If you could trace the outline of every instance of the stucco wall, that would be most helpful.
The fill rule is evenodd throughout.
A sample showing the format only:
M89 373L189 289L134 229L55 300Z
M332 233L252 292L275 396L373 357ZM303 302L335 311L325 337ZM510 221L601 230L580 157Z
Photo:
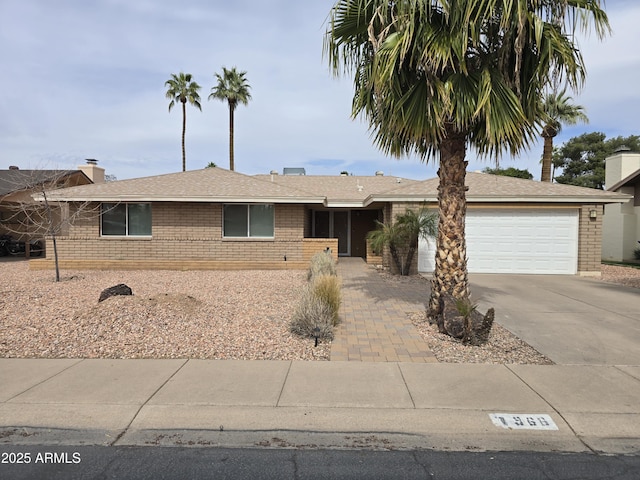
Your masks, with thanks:
M605 206L603 223L602 260L619 261L634 260L634 250L639 248L640 232L640 184L620 188L616 191L634 196L633 200L620 204L609 204ZM618 152L605 160L605 187L610 187L640 170L640 153L628 152Z

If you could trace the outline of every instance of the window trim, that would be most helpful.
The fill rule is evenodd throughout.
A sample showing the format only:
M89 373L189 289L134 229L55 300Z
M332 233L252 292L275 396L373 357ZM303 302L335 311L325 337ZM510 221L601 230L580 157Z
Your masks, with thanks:
M224 203L222 206L222 238L232 240L254 240L258 241L263 240L275 240L275 204L271 203ZM273 207L273 214L272 218L273 222L273 235L269 236L253 236L250 234L251 230L251 211L250 207L255 205L262 206L269 206ZM247 210L247 236L227 236L225 233L225 206L246 206Z
M148 239L152 238L153 228L153 223L151 222L151 233L147 235L133 235L129 234L129 205L149 205L150 207L151 221L152 221L152 202L101 202L100 207L101 207L100 216L100 238L112 239L115 238L140 239ZM103 228L104 212L104 205L106 204L113 205L114 208L119 205L124 205L126 209L125 214L125 234L118 234L112 235L108 234L104 234Z

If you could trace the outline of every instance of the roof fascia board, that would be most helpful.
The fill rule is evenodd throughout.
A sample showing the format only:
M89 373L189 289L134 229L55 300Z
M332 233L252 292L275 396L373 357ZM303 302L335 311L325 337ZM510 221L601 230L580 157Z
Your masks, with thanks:
M527 196L466 196L467 203L517 203L522 202L545 203L617 203L629 201L633 197L626 194L616 194L618 195L594 196ZM389 202L437 202L437 196L415 196L411 195L401 196L392 196L377 195L368 197L365 206L376 201Z
M285 197L253 197L249 198L245 197L185 197L137 196L133 195L105 196L96 195L91 197L82 196L78 197L73 196L65 197L48 194L47 196L48 200L64 202L160 202L183 203L260 203L289 204L319 203L322 204L326 201L324 197L291 198ZM40 194L36 200L43 201L44 197Z
M361 208L366 205L361 201L340 201L330 200L325 203L325 205L330 208Z

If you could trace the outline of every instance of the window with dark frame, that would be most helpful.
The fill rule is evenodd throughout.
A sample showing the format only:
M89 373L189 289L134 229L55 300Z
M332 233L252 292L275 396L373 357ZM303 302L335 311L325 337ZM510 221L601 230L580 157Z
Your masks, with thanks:
M223 237L228 238L274 238L274 204L226 204L223 208Z
M103 203L101 214L101 236L151 236L152 232L151 203Z

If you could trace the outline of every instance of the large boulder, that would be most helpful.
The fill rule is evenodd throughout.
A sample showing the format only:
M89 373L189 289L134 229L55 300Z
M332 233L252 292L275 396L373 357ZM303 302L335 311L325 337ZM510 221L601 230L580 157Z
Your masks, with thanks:
M124 284L120 284L104 289L101 293L98 302L101 302L111 297L119 295L133 295L131 288Z
M452 337L461 340L464 344L481 345L487 342L495 317L495 311L491 307L484 316L471 305L458 301L449 294L443 294L440 298L440 307L441 315L436 319L440 333L446 333Z

